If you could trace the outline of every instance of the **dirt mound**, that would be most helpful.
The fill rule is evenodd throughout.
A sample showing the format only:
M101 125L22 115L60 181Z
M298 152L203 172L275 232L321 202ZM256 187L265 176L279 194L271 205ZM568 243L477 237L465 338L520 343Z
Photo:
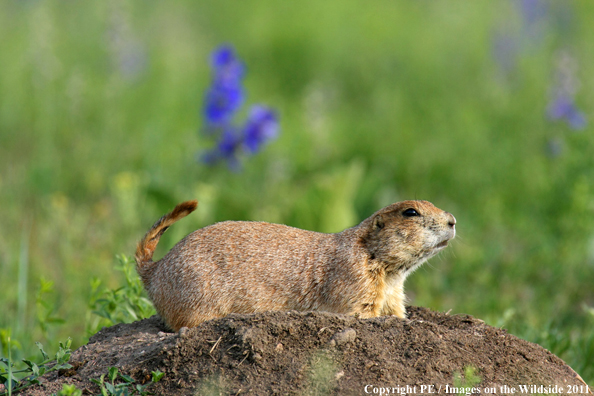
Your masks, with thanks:
M156 394L173 395L298 395L329 394L352 395L405 393L409 394L452 393L452 386L474 386L468 393L483 393L494 387L497 394L503 394L505 385L510 395L512 387L521 394L521 386L527 386L527 393L539 393L539 389L553 393L590 393L589 388L574 371L561 360L540 346L527 342L466 315L450 315L410 306L408 321L389 316L363 320L348 316L318 312L273 312L249 315L234 315L206 322L198 327L170 333L158 317L104 329L92 337L88 344L75 351L71 359L74 368L45 379L44 383L24 393L33 395L48 394L59 391L64 383L75 384L89 394L98 394L100 389L89 380L107 373L110 366L115 366L141 383L149 380L151 371L159 370L165 373L163 379L147 389ZM471 378L453 379L468 367L474 367L480 382Z

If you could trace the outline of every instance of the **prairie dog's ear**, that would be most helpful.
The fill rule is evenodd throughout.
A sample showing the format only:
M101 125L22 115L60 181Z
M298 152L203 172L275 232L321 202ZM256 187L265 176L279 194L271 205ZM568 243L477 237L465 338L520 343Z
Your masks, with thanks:
M378 214L374 217L373 222L373 230L380 230L384 228L385 224L384 218L383 218L382 214Z

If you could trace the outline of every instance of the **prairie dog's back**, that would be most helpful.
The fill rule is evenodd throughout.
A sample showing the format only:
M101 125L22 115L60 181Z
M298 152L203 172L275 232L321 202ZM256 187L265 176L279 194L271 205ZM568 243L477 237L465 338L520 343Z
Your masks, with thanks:
M307 246L311 249L317 244L325 244L333 235L298 229L284 225L261 222L237 221L226 221L202 228L190 234L177 244L162 260L167 261L178 255L182 255L191 261L200 258L207 261L203 265L221 265L225 263L243 266L252 261L251 271L263 269L273 262L279 260L283 261L295 259L296 255L300 257L307 254L310 250L303 247Z

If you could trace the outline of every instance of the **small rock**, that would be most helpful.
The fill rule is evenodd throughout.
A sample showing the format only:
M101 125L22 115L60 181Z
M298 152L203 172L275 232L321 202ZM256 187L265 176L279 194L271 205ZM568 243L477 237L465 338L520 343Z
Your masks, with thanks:
M357 335L355 330L351 328L348 328L344 330L335 334L333 337L331 341L335 342L335 344L339 346L350 342L354 342L356 338Z
M180 338L184 339L188 337L188 333L189 329L188 327L183 327L179 330L178 334Z

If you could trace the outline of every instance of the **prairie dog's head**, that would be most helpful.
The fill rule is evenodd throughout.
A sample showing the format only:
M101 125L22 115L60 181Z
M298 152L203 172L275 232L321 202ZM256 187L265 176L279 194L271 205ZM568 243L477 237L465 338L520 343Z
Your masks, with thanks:
M386 270L388 274L398 273L406 276L428 259L436 254L447 246L449 241L455 237L455 228L456 220L453 215L438 208L426 201L402 201L388 206L380 210L371 216L365 240L365 244L372 260L377 260Z

